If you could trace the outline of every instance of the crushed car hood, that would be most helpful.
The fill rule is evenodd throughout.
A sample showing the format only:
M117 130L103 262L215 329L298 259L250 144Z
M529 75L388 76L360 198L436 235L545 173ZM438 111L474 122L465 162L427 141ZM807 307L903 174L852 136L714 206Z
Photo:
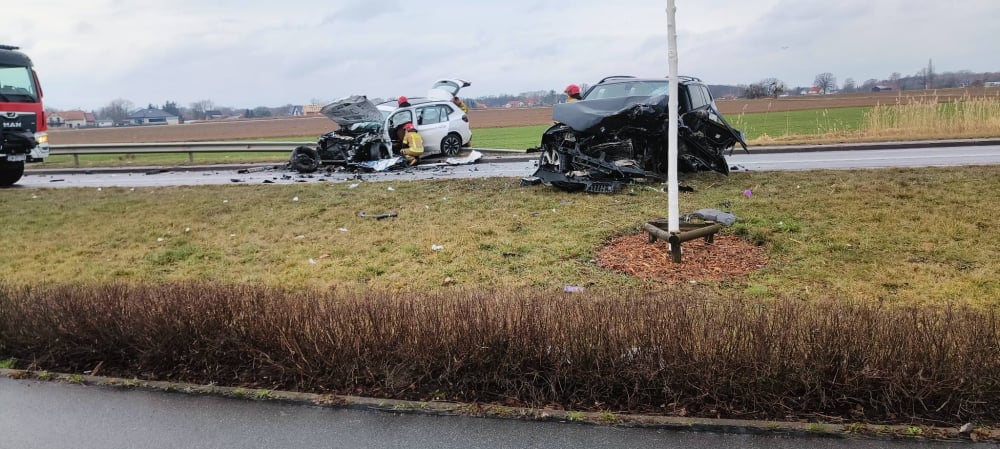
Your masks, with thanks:
M354 124L368 122L382 123L382 115L375 105L368 100L366 96L360 95L354 95L332 102L324 106L320 112L325 116L336 123L343 128L347 128Z
M582 101L555 105L553 109L553 120L566 125L578 132L593 132L606 118L620 115L638 105L654 107L660 112L665 111L667 106L668 96L634 96Z

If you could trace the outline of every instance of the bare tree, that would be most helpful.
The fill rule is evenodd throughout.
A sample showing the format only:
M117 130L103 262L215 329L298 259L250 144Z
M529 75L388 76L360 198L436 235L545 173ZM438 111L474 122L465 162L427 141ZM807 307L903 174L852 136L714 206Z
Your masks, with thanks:
M202 120L206 118L206 111L214 110L214 103L210 100L201 100L190 104L191 111L193 115L196 120Z
M103 119L113 120L115 122L123 122L127 120L131 111L134 109L134 104L128 100L120 98L112 101L98 111L98 116Z
M888 80L894 89L902 89L902 86L900 82L902 75L898 72L892 72Z
M784 82L775 78L767 78L742 88L744 97L752 99L757 98L763 98L767 97L776 98L787 91L787 87Z
M849 77L845 79L845 80L842 87L842 91L850 93L850 92L854 92L857 88L856 89L856 84L853 78Z
M814 86L822 90L822 94L826 94L831 90L836 90L836 79L832 73L826 72L817 75L814 82Z
M871 91L874 87L878 85L878 80L877 80L873 78L867 80L863 82L859 90L866 91Z

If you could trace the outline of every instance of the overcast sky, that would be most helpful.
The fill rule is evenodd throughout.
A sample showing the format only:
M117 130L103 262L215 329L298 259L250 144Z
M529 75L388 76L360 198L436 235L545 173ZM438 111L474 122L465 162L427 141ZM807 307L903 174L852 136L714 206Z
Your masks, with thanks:
M183 106L202 99L237 108L309 103L313 99L331 100L354 93L380 97L423 95L435 79L457 77L473 82L461 95L469 97L547 89L561 90L567 83L592 83L607 75L664 76L668 73L665 0L524 0L447 2L343 0L171 0L159 2L131 0L24 0L5 3L0 43L18 45L34 59L50 107L96 109L119 97L141 106L172 100ZM712 84L744 84L775 76L790 86L810 86L818 73L832 72L840 83L849 77L860 83L869 78L886 79L893 71L911 76L933 60L936 71L1000 71L1000 0L677 0L680 73L697 76Z

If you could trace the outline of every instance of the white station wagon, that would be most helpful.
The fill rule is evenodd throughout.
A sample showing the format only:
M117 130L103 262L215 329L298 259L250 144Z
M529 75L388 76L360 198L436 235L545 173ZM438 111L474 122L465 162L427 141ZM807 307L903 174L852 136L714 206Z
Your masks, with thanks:
M468 145L472 137L467 115L451 102L462 88L471 85L467 81L455 79L437 81L425 97L409 97L410 106L400 107L396 100L384 102L376 106L364 96L356 95L341 99L326 105L320 110L323 114L339 125L340 129L320 136L316 147L301 146L292 151L291 164L292 168L302 173L315 172L321 164L357 163L398 157L403 127L407 123L412 123L424 140L424 157L441 154L453 156L459 153L463 147Z

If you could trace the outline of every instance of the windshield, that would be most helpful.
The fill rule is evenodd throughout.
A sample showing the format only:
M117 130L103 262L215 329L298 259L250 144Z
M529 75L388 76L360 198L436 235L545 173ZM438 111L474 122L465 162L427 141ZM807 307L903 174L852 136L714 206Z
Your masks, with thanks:
M588 100L640 96L645 97L663 95L668 95L669 85L669 81L665 80L663 81L642 81L616 82L597 85L589 91L584 99Z
M19 66L8 66L0 65L0 101L16 102L37 102L37 95L31 71L27 67Z

